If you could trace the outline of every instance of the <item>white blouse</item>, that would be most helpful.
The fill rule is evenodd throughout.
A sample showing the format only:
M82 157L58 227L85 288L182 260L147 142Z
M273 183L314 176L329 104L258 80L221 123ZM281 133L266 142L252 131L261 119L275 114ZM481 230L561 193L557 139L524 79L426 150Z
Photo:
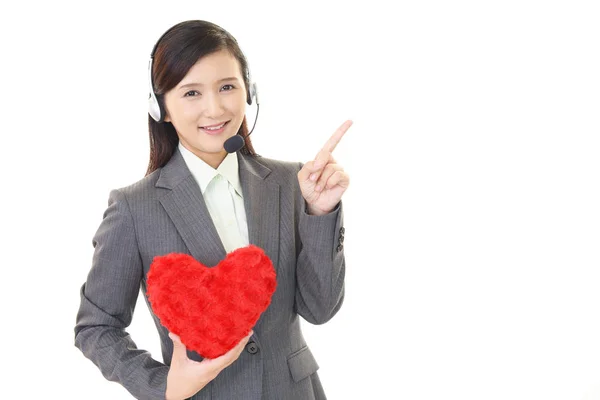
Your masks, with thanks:
M183 146L180 142L178 147L191 173L199 185L207 207L226 252L230 252L240 247L249 245L247 221L239 175L237 153L229 153L216 170Z

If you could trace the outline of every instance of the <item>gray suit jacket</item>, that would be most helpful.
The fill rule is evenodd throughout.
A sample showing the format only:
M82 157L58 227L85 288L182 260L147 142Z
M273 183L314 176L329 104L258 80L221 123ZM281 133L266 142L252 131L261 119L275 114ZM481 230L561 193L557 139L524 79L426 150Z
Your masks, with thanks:
M263 248L273 262L277 275L277 286L270 305L253 328L254 334L242 355L192 398L206 400L320 400L326 398L317 373L318 365L303 337L300 327L299 315L312 324L323 324L337 313L343 302L345 267L343 249L342 204L325 216L307 215L297 180L300 164L238 154L240 175L248 224L250 243ZM140 288L144 296L146 291L146 275L155 256L173 252L188 253L207 266L214 266L225 257L226 253L205 205L201 191L177 149L168 164L129 187L111 191L107 209L93 239L94 251L92 266L86 281L81 288L81 303L75 326L75 345L96 364L107 379L119 382L135 397L141 399L165 399L166 380L173 349L167 331L149 308L159 333L163 362L152 359L148 352L138 348L126 330L130 324ZM203 358L189 350L188 355L197 361Z

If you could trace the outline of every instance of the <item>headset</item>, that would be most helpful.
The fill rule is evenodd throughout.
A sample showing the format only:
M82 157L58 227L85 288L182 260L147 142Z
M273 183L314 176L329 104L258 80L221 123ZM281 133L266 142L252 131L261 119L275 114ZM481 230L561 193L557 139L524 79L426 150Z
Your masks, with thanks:
M151 52L148 69L149 85L148 114L158 123L163 123L166 113L163 101L159 100L154 91L152 75L153 59L157 48L164 36L178 25L175 25L162 34L154 46ZM247 80L249 84L248 92L246 101L248 105L252 105L255 102L257 106L257 112L253 127L247 136L249 136L253 131L258 117L259 105L259 101L257 85L252 79L249 66L247 68ZM243 137L239 135L235 135L224 142L224 147L227 152L232 153L238 151L246 145Z

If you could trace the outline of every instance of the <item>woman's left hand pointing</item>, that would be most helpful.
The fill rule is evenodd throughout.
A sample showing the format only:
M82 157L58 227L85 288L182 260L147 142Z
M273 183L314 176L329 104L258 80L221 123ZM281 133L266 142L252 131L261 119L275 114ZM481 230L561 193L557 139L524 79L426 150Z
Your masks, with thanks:
M340 200L343 194L349 186L349 177L340 165L336 163L332 155L333 151L353 122L351 120L347 120L337 129L318 153L314 160L306 163L298 173L298 180L302 194L307 204L307 213L314 215L321 215L326 214L333 210Z

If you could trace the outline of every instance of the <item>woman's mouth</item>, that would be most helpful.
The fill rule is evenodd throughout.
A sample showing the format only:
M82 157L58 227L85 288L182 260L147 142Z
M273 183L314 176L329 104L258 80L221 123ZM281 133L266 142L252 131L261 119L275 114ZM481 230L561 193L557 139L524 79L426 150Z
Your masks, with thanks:
M226 126L230 121L227 121L220 124L217 124L208 126L200 127L201 130L206 133L210 135L215 135L219 134L223 132Z

